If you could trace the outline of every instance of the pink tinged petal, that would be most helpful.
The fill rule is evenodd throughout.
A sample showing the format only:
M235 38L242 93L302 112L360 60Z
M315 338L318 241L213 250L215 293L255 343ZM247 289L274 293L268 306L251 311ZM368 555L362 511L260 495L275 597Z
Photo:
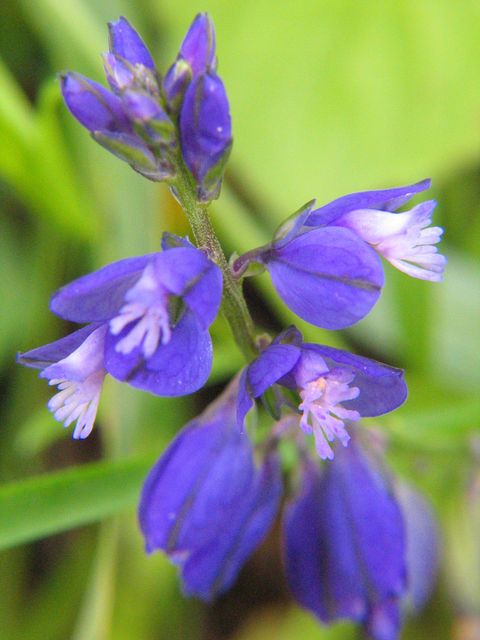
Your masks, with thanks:
M405 401L407 394L407 388L405 383L403 370L392 367L361 356L355 355L342 350L321 345L305 344L302 349L302 353L312 351L322 357L330 369L340 368L348 370L356 375L351 385L359 389L359 393L355 398L348 400L343 400L346 409L357 411L361 417L371 417L384 414L398 407ZM301 368L301 363L297 366Z
M437 249L434 245L440 241L443 230L439 227L429 227L433 210L436 205L435 201L428 201L418 205L409 211L400 213L391 213L383 211L367 210L354 210L336 220L335 224L350 228L364 240L369 243L395 267L413 277L433 281L441 280L446 261L445 257L437 253Z
M332 442L336 437L345 447L351 438L346 430L345 421L355 421L360 419L360 414L354 410L345 409L341 403L359 397L359 389L350 385L355 377L355 373L346 369L338 368L308 383L300 391L301 403L298 408L302 412L301 425L302 429L308 433L313 431L318 454L323 459L333 459L333 452L328 443Z
M327 227L309 231L298 236L281 248L265 252L263 261L269 271L275 288L280 296L290 309L304 320L322 328L339 329L350 326L364 317L378 300L384 281L383 268L377 254L350 230L338 227Z
M101 325L88 335L84 341L73 351L64 358L54 363L47 367L40 373L40 377L48 379L61 379L82 382L88 377L98 371L103 369L104 350L105 338L107 327L106 325Z

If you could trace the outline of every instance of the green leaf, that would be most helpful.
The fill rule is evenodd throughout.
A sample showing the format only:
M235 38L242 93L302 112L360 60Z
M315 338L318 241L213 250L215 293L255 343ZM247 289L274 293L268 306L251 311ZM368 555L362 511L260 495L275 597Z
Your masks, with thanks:
M116 462L105 462L89 464L63 471L43 475L5 485L0 490L0 549L30 541L79 526L101 520L125 509L134 507L138 500L141 484L154 460L151 456L145 458L129 459Z
M449 0L434 0L382 3L348 0L336 4L325 0L287 0L272 7L272 0L248 0L238 3L210 0L207 7L215 23L221 74L230 98L234 132L232 163L248 181L247 188L266 196L272 205L261 214L275 225L308 198L317 197L319 206L333 197L356 190L404 184L430 175L437 176L476 159L478 152L478 136L471 133L477 130L480 89L475 63L480 58L480 14L476 0L454 3ZM193 15L204 6L196 0L186 0L180 5L174 0L150 3L161 24L171 26L170 50L163 57L171 60Z
M67 147L58 122L58 109L60 99L58 83L48 80L43 84L40 92L38 109L34 112L20 88L0 59L0 138L2 142L2 152L0 156L0 175L12 186L31 212L46 220L51 224L61 228L75 238L79 236L84 240L92 240L97 229L97 221L93 213L93 207L76 179Z

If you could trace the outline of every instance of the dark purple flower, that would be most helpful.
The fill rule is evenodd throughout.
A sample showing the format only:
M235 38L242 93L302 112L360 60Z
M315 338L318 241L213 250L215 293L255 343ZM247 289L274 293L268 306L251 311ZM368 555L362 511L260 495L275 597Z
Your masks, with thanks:
M223 83L216 73L215 36L213 25L207 14L197 14L182 44L176 60L165 76L163 85L171 114L179 115L180 140L183 159L195 182L197 199L201 202L207 202L218 197L224 170L230 151L232 143L231 121L228 100Z
M231 121L227 96L222 81L215 73L204 73L194 79L187 89L180 114L180 136L183 158L194 178L197 186L197 197L199 201L207 201L218 197L224 170L230 151L232 143Z
M110 51L104 55L104 68L111 92L95 82L71 72L62 76L62 92L68 108L81 124L88 129L95 140L112 153L132 166L135 170L151 180L172 182L182 171L181 166L183 161L192 175L197 201L207 202L219 195L224 168L232 145L231 121L227 96L222 82L216 73L215 36L212 22L207 14L199 14L193 22L183 42L176 60L162 81L146 45L124 17L110 24Z
M64 99L71 112L80 123L90 131L117 132L131 135L132 129L129 120L124 112L121 100L99 84L75 72L70 72L61 77L61 86Z
M196 16L189 29L180 48L176 61L170 68L165 76L163 84L164 90L171 109L178 112L179 108L188 85L197 76L206 72L214 72L216 68L215 49L215 34L213 24L207 13L201 13Z
M142 65L147 68L154 70L155 66L154 62L145 44L138 34L124 17L120 17L116 22L109 23L110 45L110 51L116 56L122 59L131 65Z
M237 414L239 426L243 427L244 419L255 399L261 397L272 385L279 393L282 388L298 391L300 401L298 403L299 424L305 433L313 433L318 454L321 458L332 459L334 454L328 442L338 439L346 446L350 437L345 423L356 421L363 417L373 417L392 411L404 402L408 393L403 376L403 371L335 348L303 342L300 333L292 327L278 336L242 373L238 398ZM278 399L279 403L286 402L280 393Z
M368 637L374 640L397 640L406 603L413 603L417 610L424 604L433 587L438 561L437 528L428 504L416 491L391 476L382 458L369 452L360 442L356 432L348 448L337 447L335 459L322 467L307 455L303 455L300 490L286 509L284 520L285 558L288 582L295 598L323 622L328 623L344 618L361 623Z
M54 384L90 380L92 363L95 362L95 371L107 372L114 377L131 385L158 395L175 396L188 394L203 386L210 372L212 357L212 348L208 328L213 321L219 308L222 290L222 279L220 269L189 242L172 236L164 236L163 252L119 261L78 279L58 291L51 299L51 310L64 319L80 323L90 323L91 329L83 329L60 341L20 355L20 363L43 368L41 377L46 377ZM78 365L78 371L74 368L69 376L70 360ZM92 337L96 336L94 361L92 354ZM61 370L57 376L57 364Z
M408 211L398 212L398 209L417 193L430 187L430 179L412 185L385 190L361 192L342 197L312 212L304 223L310 227L343 227L351 230L372 247L398 269L413 277L431 281L438 281L442 279L446 258L438 252L436 245L440 240L443 230L439 227L429 227L436 202L432 200L421 203Z
M305 230L303 225L310 212L313 203L310 203L281 226L271 244L248 253L236 260L232 268L239 276L251 261L263 264L269 272L275 289L287 306L302 319L317 326L329 329L342 329L352 325L364 317L378 300L384 281L382 265L375 251L350 230L338 227L328 227Z
M293 594L300 604L314 613L325 624L345 617L362 624L368 636L374 640L397 640L400 627L400 600L406 591L406 551L405 528L401 510L392 491L390 480L380 465L369 458L356 441L352 441L348 448L338 448L335 459L321 469L314 461L307 458L303 464L301 490L286 511L284 524L287 579Z
M200 416L189 423L180 433L152 469L144 485L139 510L140 526L145 537L147 551L164 550L181 569L184 592L208 601L230 587L244 563L268 532L278 507L281 491L280 475L277 461L274 455L266 455L258 469L254 461L252 445L246 433L240 433L236 426L235 411L235 384Z
M62 75L62 93L68 108L81 124L89 130L93 138L113 154L130 164L139 173L152 180L169 180L175 176L174 156L177 144L177 134L175 126L167 114L153 60L141 38L124 17L110 24L110 52L104 55L106 76L113 92L78 74L70 72Z

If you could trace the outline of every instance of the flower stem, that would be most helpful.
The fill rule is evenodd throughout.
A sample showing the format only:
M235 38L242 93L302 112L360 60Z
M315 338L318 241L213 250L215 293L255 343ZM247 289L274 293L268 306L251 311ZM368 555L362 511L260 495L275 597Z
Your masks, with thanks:
M187 169L181 161L178 168L178 178L174 185L174 194L182 207L188 219L198 246L205 248L209 256L221 269L223 276L223 293L221 309L231 328L235 341L248 361L259 354L255 340L254 325L243 295L241 282L234 278L218 238L214 230L207 212L208 204L197 203L194 183Z

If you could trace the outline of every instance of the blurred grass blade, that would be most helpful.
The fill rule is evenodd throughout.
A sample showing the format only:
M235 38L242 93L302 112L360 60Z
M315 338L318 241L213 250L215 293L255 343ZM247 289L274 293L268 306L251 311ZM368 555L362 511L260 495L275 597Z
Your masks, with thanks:
M40 538L78 526L101 520L125 509L134 507L138 500L141 484L154 460L153 456L112 462L92 463L64 471L47 474L5 485L0 490L0 549Z
M24 10L25 17L37 33L43 45L51 56L52 66L61 70L70 68L77 68L87 75L100 73L101 69L99 54L107 48L107 37L104 25L91 10L87 3L76 0L37 0L33 3L29 0L21 0L21 4Z
M30 130L32 126L31 111L31 107L27 99L1 58L0 59L0 121L8 121L12 132L14 131L18 136L27 139Z
M2 152L0 156L0 174L16 191L30 210L75 238L79 237L85 240L92 240L97 229L97 221L94 215L94 209L76 179L65 141L58 122L59 88L57 83L47 80L41 88L38 111L33 111L21 89L0 59L0 138L2 142Z
M96 555L93 564L89 584L86 590L75 631L72 636L72 640L106 640L111 637L111 619L115 589L118 548L118 531L119 523L117 518L102 524L99 533Z
M77 173L73 167L72 160L67 148L66 141L59 125L58 110L62 103L59 85L56 80L48 80L43 84L40 92L36 117L36 135L30 146L31 164L34 168L37 183L32 189L38 188L36 195L37 201L44 204L45 212L53 223L57 223L74 235L92 241L98 229L98 221L95 215L95 209L76 178ZM48 189L41 190L41 185L48 185Z

